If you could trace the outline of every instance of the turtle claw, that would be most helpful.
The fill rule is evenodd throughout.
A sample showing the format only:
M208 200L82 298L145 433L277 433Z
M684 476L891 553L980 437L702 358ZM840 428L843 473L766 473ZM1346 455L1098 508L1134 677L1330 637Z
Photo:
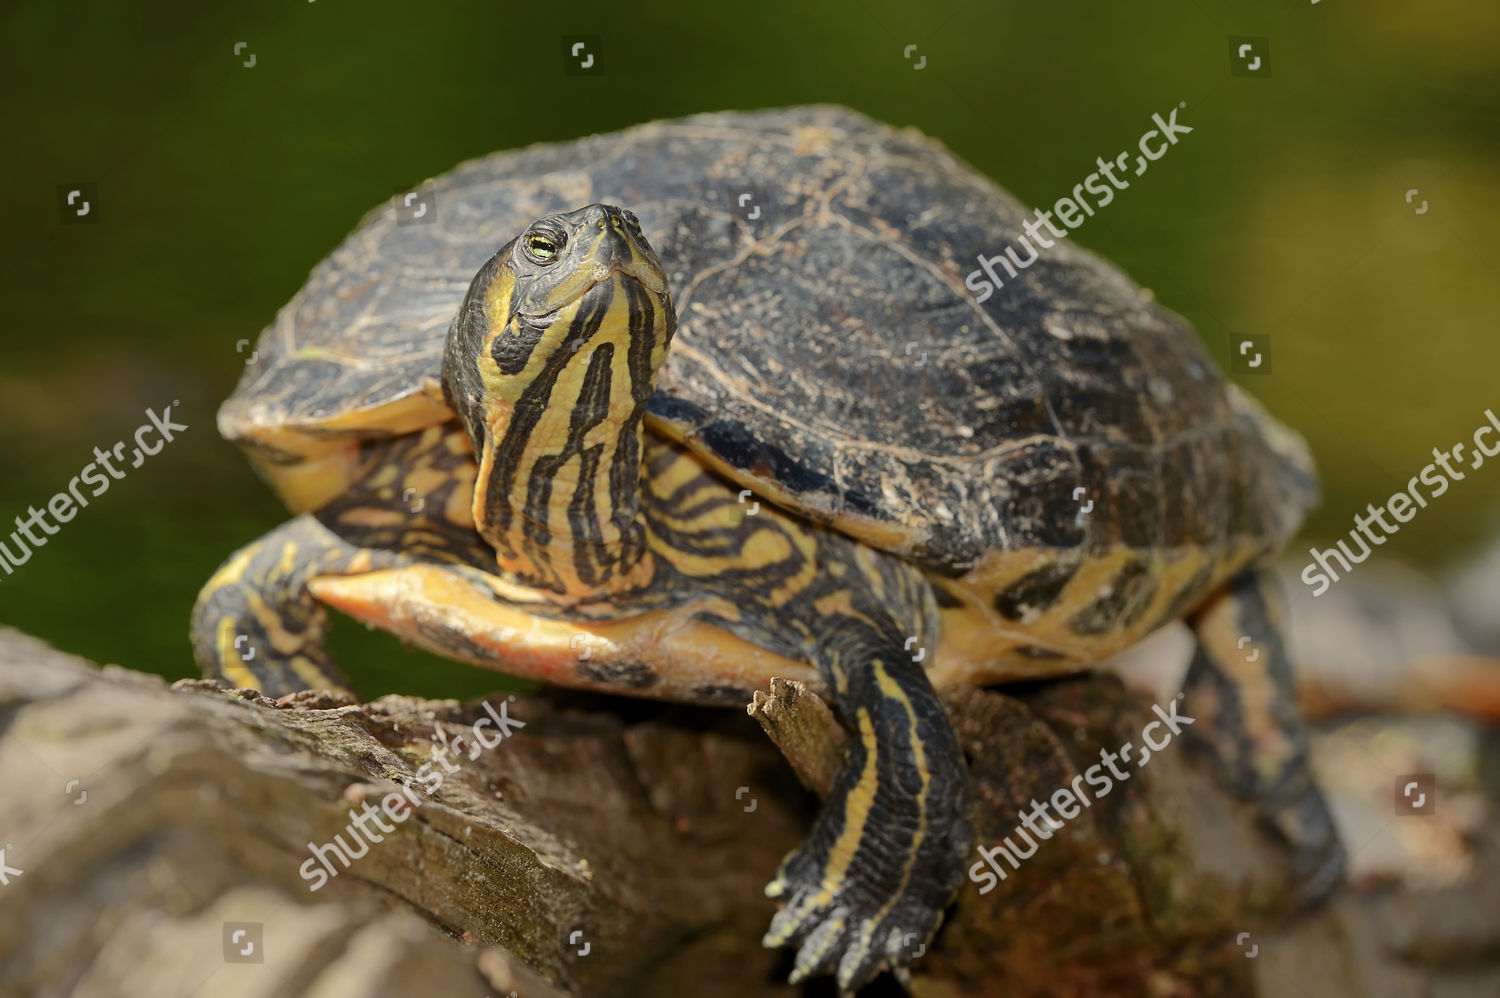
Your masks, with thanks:
M899 919L890 914L872 931L868 924L840 962L837 979L841 988L851 990L867 982L883 969L890 969L904 985L910 986L909 966L926 953L926 942L935 933L943 918L943 909L917 905L907 907ZM877 948L877 942L883 938L885 944Z
M861 884L855 870L846 871L841 889L828 890L822 870L797 851L788 857L778 878L768 885L767 895L788 898L787 904L774 918L762 942L767 946L798 945L798 954L788 980L794 985L819 974L834 973L841 993L852 994L886 968L906 977L905 967L925 953L926 944L941 923L945 899L926 898L926 891L909 886L894 899L868 882Z
M790 982L795 984L814 976L832 971L838 963L841 943L847 931L847 912L840 908L833 916L818 924L803 941L796 958L794 967L789 977Z

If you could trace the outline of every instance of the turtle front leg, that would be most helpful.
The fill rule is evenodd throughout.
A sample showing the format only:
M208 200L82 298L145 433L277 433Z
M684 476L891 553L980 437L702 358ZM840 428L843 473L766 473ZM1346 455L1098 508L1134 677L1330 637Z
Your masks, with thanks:
M766 946L801 944L791 981L835 970L840 988L852 992L885 967L904 968L931 939L959 885L972 837L965 762L954 730L923 669L903 647L903 638L849 618L839 618L826 642L821 664L843 718L853 733L844 764L806 842L786 858L766 894L787 901L763 939Z
M272 698L308 688L348 691L348 681L323 649L327 631L327 612L308 590L308 581L318 576L360 573L387 566L396 560L391 553L363 548L348 543L308 513L285 524L234 554L203 587L193 611L190 632L196 660L206 677L222 679L238 687L256 688Z
M1185 681L1184 713L1195 719L1193 727L1185 729L1189 745L1210 755L1226 784L1240 796L1256 803L1261 816L1292 848L1292 873L1301 904L1315 902L1335 886L1343 875L1345 854L1328 809L1308 766L1308 728L1297 704L1290 660L1281 637L1282 603L1274 582L1264 573L1247 570L1189 618L1200 642Z

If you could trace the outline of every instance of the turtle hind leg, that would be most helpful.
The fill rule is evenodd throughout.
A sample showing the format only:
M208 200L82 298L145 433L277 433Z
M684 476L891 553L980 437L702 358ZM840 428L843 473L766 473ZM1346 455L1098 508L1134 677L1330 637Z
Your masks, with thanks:
M308 580L318 576L366 571L383 566L382 552L357 547L340 538L311 515L302 515L283 525L230 557L201 591L192 614L191 637L196 659L205 676L259 690L271 698L304 689L350 690L348 682L323 648L328 628L327 613L307 589Z
M1292 848L1292 873L1301 903L1312 903L1328 893L1342 878L1346 856L1329 811L1309 769L1309 732L1296 700L1291 665L1281 634L1282 603L1274 582L1263 572L1252 570L1240 574L1189 618L1199 643L1185 681L1185 713L1197 722L1184 731L1192 747L1207 754L1236 795L1255 801L1262 817Z

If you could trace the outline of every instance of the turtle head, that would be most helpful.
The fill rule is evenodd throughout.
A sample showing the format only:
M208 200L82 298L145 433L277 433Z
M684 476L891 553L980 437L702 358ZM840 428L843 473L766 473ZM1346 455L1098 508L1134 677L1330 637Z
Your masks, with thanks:
M637 514L643 417L677 323L663 268L631 211L596 203L573 212L545 216L532 223L479 270L448 333L443 366L444 392L473 441L480 468L474 502L475 525L498 552L502 566L531 584L575 596L596 591L623 570L622 563L643 553L629 544ZM574 556L589 564L582 577L560 562Z
M547 317L587 297L588 293L615 273L634 280L655 295L665 295L666 279L656 254L646 240L635 213L612 205L594 204L571 213L541 217L501 252L517 286L517 311L531 318Z
M570 213L548 215L536 220L487 262L476 275L448 333L442 376L450 404L459 412L476 444L483 415L476 407L488 401L566 403L552 397L558 388L567 388L565 373L604 350L608 354L641 354L650 359L651 374L659 366L676 324L663 269L633 213L611 205L594 204Z

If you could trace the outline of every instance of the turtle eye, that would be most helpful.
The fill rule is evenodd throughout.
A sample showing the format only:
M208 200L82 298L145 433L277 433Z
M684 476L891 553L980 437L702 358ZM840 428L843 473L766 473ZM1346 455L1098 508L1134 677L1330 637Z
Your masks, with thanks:
M561 251L566 242L566 235L558 230L546 228L531 230L522 237L522 245L524 253L532 262L543 265L553 262Z

